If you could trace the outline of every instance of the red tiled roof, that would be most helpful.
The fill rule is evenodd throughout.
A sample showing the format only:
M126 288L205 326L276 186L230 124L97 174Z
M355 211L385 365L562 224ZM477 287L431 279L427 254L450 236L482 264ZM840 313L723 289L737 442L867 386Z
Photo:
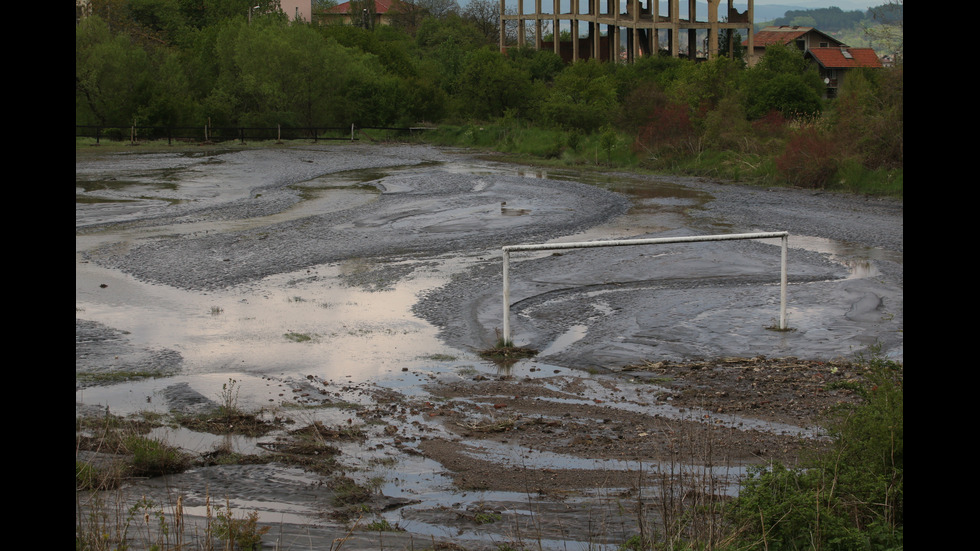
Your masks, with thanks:
M822 67L829 68L842 68L865 67L879 68L882 67L882 63L872 48L814 48L809 50L809 54L813 56Z
M754 46L761 47L773 44L788 44L812 30L812 27L767 27L755 34L754 39Z
M816 39L817 42L824 42L818 38L821 37L830 44L837 45L844 45L841 41L813 27L801 26L770 26L762 29L754 35L754 45L758 48L763 48L770 45L777 44L788 45L808 34L814 34L810 39L811 44ZM747 40L743 40L743 45L747 45Z
M390 10L393 2L392 0L375 0L375 13L380 14L385 14ZM350 9L350 1L348 1L331 8L327 11L328 13L343 14L347 14Z

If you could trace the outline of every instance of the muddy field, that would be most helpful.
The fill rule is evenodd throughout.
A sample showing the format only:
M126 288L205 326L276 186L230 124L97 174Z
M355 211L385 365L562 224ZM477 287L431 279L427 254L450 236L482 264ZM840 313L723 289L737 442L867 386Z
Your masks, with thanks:
M146 495L165 505L179 497L189 526L203 525L205 499L218 499L240 512L256 511L269 549L383 549L613 548L638 530L638 518L656 522L663 492L705 487L716 495L732 495L747 467L777 460L792 463L802 450L822 446L821 416L837 404L856 399L847 389L860 373L854 360L871 349L901 362L903 353L903 208L898 202L795 190L750 188L701 180L535 169L426 146L350 144L256 149L105 153L95 150L76 152L76 417L174 418L211 413L234 390L235 407L257 413L267 430L247 436L160 421L152 433L192 455L195 465L181 475L130 479L110 496L123 510ZM511 312L515 343L540 351L536 357L502 366L477 355L496 341L502 326L500 246L529 243L755 232L790 231L788 331L771 330L779 308L779 243L744 241L517 254L512 267ZM112 461L77 444L76 461ZM214 459L229 450L245 459L230 463ZM78 494L80 509L94 507L90 495ZM297 446L313 431L318 448Z

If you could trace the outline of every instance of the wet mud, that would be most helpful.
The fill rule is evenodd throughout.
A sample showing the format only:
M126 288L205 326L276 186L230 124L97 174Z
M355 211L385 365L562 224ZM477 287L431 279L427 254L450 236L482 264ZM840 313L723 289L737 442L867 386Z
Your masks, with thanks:
M380 549L614 548L638 530L638 517L657 521L659 499L696 479L718 496L732 496L747 468L774 460L793 463L802 451L822 446L824 415L834 406L855 400L851 384L860 375L855 356L873 349L901 362L903 352L902 203L797 190L766 190L698 180L529 168L426 146L340 144L251 150L76 154L76 416L198 415L220 407L223 385L235 384L237 405L279 426L262 436L219 435L163 423L152 432L198 459L184 474L126 481L111 497L129 506L148 494L161 504L179 495L190 525L204 523L206 503L213 498L259 515L266 549ZM477 353L498 340L502 323L500 246L539 242L751 232L790 231L788 321L792 331L772 331L779 305L779 245L771 242L703 243L521 254L512 260L511 311L515 343L539 350L537 357L502 366L481 359ZM296 448L297 429L318 426L323 448ZM219 448L254 459L233 465L209 460ZM364 491L344 500L347 480ZM113 460L79 450L76 460Z

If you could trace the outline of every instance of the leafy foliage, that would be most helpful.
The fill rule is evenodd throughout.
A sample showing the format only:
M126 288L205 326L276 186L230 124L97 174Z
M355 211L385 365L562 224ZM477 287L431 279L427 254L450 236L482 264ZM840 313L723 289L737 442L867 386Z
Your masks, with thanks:
M606 67L593 59L570 66L557 76L551 89L540 110L540 116L546 122L563 128L593 131L606 125L610 120L617 107L615 92L615 82L606 71Z
M291 127L408 126L420 123L457 123L470 129L459 134L460 144L493 147L568 162L623 162L713 176L815 187L897 185L900 194L903 159L902 68L850 73L836 101L823 100L824 83L797 49L773 47L751 68L736 57L697 61L661 55L643 56L628 64L564 61L552 51L516 46L500 54L494 2L470 2L463 11L451 0L398 4L395 25L291 23L274 1L95 0L95 15L76 26L76 124L114 126L119 139L130 126L213 128L211 136L222 139L240 127Z

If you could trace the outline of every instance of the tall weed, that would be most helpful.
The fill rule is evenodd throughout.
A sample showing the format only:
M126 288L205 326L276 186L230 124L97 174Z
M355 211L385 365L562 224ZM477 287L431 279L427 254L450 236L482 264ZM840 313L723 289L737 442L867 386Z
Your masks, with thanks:
M822 188L830 181L838 167L835 143L833 137L827 134L820 129L812 127L805 127L798 129L789 140L783 153L776 158L776 165L782 178L791 185L808 188Z

